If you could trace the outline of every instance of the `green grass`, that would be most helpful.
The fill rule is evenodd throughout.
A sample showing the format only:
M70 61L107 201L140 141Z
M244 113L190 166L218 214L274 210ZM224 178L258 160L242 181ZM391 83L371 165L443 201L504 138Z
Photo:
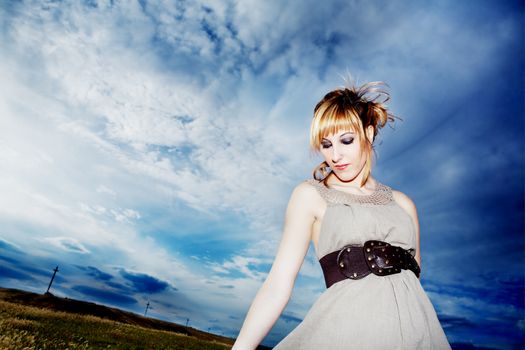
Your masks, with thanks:
M182 334L161 330L152 329L118 322L87 315L81 315L23 305L4 301L0 301L0 349L119 349L183 349L194 350L200 349L218 350L229 349L231 345L202 340Z

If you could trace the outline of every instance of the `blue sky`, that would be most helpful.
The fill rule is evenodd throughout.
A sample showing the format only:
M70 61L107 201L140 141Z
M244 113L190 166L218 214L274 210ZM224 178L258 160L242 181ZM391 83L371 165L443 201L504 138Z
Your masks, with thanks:
M245 1L2 1L0 19L0 286L44 292L56 264L60 269L51 291L57 295L98 302L142 313L148 300L151 305L150 316L177 322L229 336L236 336L250 303L270 267L279 241L286 205L293 188L309 176L320 159L308 151L308 129L314 104L329 90L342 85L348 72L360 83L380 80L390 84L390 111L404 119L381 131L376 147L378 157L372 174L380 181L409 195L417 204L421 224L422 282L454 348L517 349L525 343L524 268L524 7L522 1L323 1ZM299 275L290 303L264 343L273 345L298 324L325 286L312 247Z

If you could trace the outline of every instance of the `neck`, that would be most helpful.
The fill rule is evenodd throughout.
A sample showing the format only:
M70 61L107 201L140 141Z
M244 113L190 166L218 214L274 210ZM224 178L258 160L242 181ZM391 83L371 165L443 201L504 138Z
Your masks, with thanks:
M332 172L328 177L326 181L328 185L348 188L367 189L371 189L376 187L376 181L370 174L365 184L361 187L362 177L362 173L353 179L345 181L339 178L336 174Z

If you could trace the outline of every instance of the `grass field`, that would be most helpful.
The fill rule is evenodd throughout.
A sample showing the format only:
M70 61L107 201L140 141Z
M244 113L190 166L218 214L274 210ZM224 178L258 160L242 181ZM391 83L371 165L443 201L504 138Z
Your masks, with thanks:
M231 348L233 339L205 332L192 328L173 323L141 316L136 314L94 303L58 297L48 294L39 294L13 289L0 288L0 349L138 349L215 349L222 350Z
M156 349L230 349L230 345L201 340L189 336L168 331L151 329L122 323L87 315L79 315L0 301L0 349Z

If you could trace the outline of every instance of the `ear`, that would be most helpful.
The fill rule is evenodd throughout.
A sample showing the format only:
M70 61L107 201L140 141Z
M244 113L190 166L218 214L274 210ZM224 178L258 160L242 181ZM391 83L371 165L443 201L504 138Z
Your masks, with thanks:
M371 125L369 125L366 129L366 136L370 143L373 143L374 139L374 127Z

